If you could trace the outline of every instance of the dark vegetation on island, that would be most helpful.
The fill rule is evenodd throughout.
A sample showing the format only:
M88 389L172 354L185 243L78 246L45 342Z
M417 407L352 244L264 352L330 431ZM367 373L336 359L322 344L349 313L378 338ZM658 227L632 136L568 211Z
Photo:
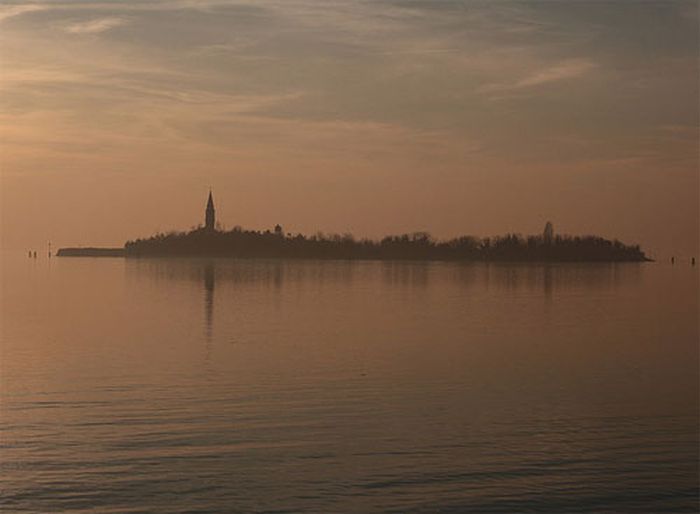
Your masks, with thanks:
M541 235L522 236L517 234L483 238L465 236L443 241L434 240L428 233L422 232L385 237L379 241L367 239L356 239L351 235L325 235L321 233L311 236L285 234L279 225L272 231L245 230L239 227L229 231L214 230L210 228L198 228L188 232L160 233L149 238L126 242L124 250L127 257L187 256L258 258L401 260L485 261L529 261L580 262L641 261L649 260L637 244L633 246L595 236L579 236L555 235L550 222Z

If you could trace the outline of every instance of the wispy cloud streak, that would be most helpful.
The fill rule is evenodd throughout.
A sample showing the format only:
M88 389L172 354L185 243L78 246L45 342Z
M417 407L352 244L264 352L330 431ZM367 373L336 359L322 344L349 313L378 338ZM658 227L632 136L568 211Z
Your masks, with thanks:
M105 17L72 24L65 27L65 31L72 34L94 34L104 32L127 23L127 19L120 17Z
M27 5L14 5L10 6L0 7L0 22L1 22L12 17L18 16L27 13L39 11L47 9L48 7L43 5L35 4L31 4Z
M549 67L538 70L510 83L505 82L499 83L487 84L481 88L481 92L496 92L516 90L535 87L561 81L580 77L586 75L596 67L596 64L587 59L567 59Z

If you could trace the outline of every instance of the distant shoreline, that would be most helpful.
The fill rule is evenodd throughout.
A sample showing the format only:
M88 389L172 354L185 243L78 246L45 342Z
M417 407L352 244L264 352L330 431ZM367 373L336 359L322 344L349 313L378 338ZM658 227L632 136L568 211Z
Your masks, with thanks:
M136 260L151 259L155 260L164 259L220 259L243 260L278 260L301 261L333 261L356 262L429 262L509 264L596 264L656 262L655 259L647 258L640 260L521 260L489 259L441 259L437 258L427 259L397 258L353 258L331 257L291 257L281 256L277 257L263 256L258 257L252 256L200 255L159 255L129 256L121 249L107 248L103 249L97 248L89 249L97 251L84 251L87 249L74 248L60 249L56 257L81 258L122 258L130 260ZM60 250L67 250L65 253Z
M285 234L280 230L262 232L237 229L227 232L199 228L186 233L159 234L149 238L126 242L123 248L78 247L61 248L56 255L60 257L116 257L137 258L160 257L247 258L303 260L365 260L398 261L489 262L652 262L637 245L632 246L594 236L565 236L548 234L523 237L515 234L486 238L466 236L446 241L437 241L425 232L386 237L379 241L366 239L358 240L349 235L318 235L310 236Z

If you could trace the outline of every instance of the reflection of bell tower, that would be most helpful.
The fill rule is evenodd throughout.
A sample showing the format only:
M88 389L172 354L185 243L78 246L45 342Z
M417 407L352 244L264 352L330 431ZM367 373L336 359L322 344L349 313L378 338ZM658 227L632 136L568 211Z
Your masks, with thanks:
M205 219L205 230L214 232L215 228L215 212L212 193L210 189L206 210Z
M206 335L207 345L211 342L213 323L214 294L215 282L215 271L213 263L209 262L204 266L204 279L205 301L205 319Z

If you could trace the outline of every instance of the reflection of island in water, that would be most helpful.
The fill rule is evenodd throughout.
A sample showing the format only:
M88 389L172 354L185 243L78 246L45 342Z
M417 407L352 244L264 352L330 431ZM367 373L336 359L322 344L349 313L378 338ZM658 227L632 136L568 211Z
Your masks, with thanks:
M351 285L359 280L368 280L372 284L415 289L449 285L465 289L475 287L487 290L535 293L566 292L590 289L609 290L636 279L641 271L638 264L584 263L573 265L553 263L459 263L385 261L381 262L354 261L350 260L326 261L266 259L165 258L161 259L134 259L128 261L127 270L128 275L139 280L146 279L162 283L173 282L187 282L201 284L207 299L213 297L215 286L224 285L238 289L246 287L274 289L313 283L322 286Z
M524 262L584 262L645 261L649 260L637 244L633 246L595 236L569 236L555 234L552 224L548 222L542 234L524 237L516 234L486 238L465 236L445 241L437 241L425 232L386 237L379 241L365 239L357 240L350 234L327 236L320 233L309 237L299 234L285 233L279 224L271 231L255 231L236 228L228 232L215 229L215 213L213 199L210 192L205 213L205 226L188 232L173 232L127 242L123 249L67 248L59 250L59 256L79 256L124 255L128 257L169 256L316 259L380 260L502 261Z
M202 259L198 258L167 259L129 259L126 270L129 276L140 281L145 279L156 282L159 286L176 283L188 283L203 293L203 316L206 341L211 342L213 338L216 302L221 303L225 310L242 291L265 290L278 294L285 290L298 291L308 287L353 290L366 291L365 284L405 291L407 298L413 292L427 293L432 287L442 291L448 288L455 290L455 294L478 295L491 291L516 295L524 293L531 298L539 297L546 301L558 294L575 294L585 291L611 291L639 280L641 269L638 264L589 263L570 265L543 263L516 264L510 263L463 263L334 261ZM214 293L220 289L218 297Z

